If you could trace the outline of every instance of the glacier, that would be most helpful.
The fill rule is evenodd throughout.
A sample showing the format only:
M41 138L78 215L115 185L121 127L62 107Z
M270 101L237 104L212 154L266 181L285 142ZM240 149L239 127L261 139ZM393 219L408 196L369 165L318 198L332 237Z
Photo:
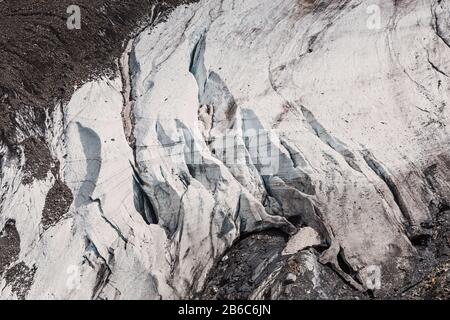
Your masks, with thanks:
M243 298L280 298L288 286L311 286L300 294L291 294L290 298L340 298L340 292L331 288L337 283L348 286L348 291L360 296L390 297L400 295L403 289L421 277L420 270L440 259L435 229L437 218L450 210L450 146L448 101L450 66L450 3L446 1L374 1L341 0L337 1L275 0L202 0L197 3L180 6L139 33L125 49L115 77L91 81L79 87L68 103L60 103L47 117L44 135L54 164L38 177L27 174L25 152L16 160L2 146L0 226L0 299L183 299L201 296L211 285L211 277L241 241L249 241L248 251L259 246L267 251L251 272L254 285ZM374 270L379 272L381 287L371 287ZM287 284L283 263L298 264L289 271ZM275 244L265 232L278 229ZM260 233L265 234L259 243L252 238Z

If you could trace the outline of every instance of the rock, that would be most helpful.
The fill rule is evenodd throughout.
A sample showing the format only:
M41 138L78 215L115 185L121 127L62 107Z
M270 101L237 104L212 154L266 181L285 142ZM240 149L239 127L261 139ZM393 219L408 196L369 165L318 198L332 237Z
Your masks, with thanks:
M218 263L212 270L203 291L199 297L203 299L317 299L366 299L370 297L365 293L359 292L346 283L342 279L331 267L320 264L318 260L321 254L314 249L307 249L288 256L280 255L286 244L285 236L275 232L262 232L245 238L237 242L228 252L229 259ZM217 287L217 291L212 289Z
M296 275L292 273L288 273L285 280L285 284L291 284L296 282L297 278L297 276Z

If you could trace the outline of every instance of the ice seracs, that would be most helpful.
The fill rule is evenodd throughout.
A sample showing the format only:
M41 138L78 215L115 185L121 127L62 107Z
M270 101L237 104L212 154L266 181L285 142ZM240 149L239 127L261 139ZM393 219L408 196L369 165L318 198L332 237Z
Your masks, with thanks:
M309 247L318 246L322 243L319 234L313 228L309 227L305 227L300 229L297 233L290 238L285 248L281 254L286 255L294 254L304 249Z
M436 214L448 206L449 176L448 92L449 88L448 2L439 1L379 2L380 28L367 28L369 1L332 1L262 0L204 0L194 4L177 7L165 20L143 31L128 47L117 78L90 82L79 88L68 105L49 116L47 143L60 163L59 175L75 197L65 217L44 231L40 222L46 195L54 183L52 175L23 187L14 178L22 172L17 162L2 167L2 198L0 231L13 219L20 238L20 253L6 269L23 262L34 271L29 287L24 291L27 298L164 299L192 297L202 291L209 272L223 255L240 237L275 227L291 237L283 255L300 254L311 268L312 290L321 298L329 296L319 275L332 279L326 268L331 268L357 290L365 291L373 266L381 269L382 285L378 294L389 294L407 284L418 269L417 239L427 238ZM3 272L0 284L2 298L18 298ZM265 285L256 289L249 297L264 298ZM272 286L277 274L269 275L265 283ZM305 249L320 245L320 252ZM81 286L73 286L74 275Z

